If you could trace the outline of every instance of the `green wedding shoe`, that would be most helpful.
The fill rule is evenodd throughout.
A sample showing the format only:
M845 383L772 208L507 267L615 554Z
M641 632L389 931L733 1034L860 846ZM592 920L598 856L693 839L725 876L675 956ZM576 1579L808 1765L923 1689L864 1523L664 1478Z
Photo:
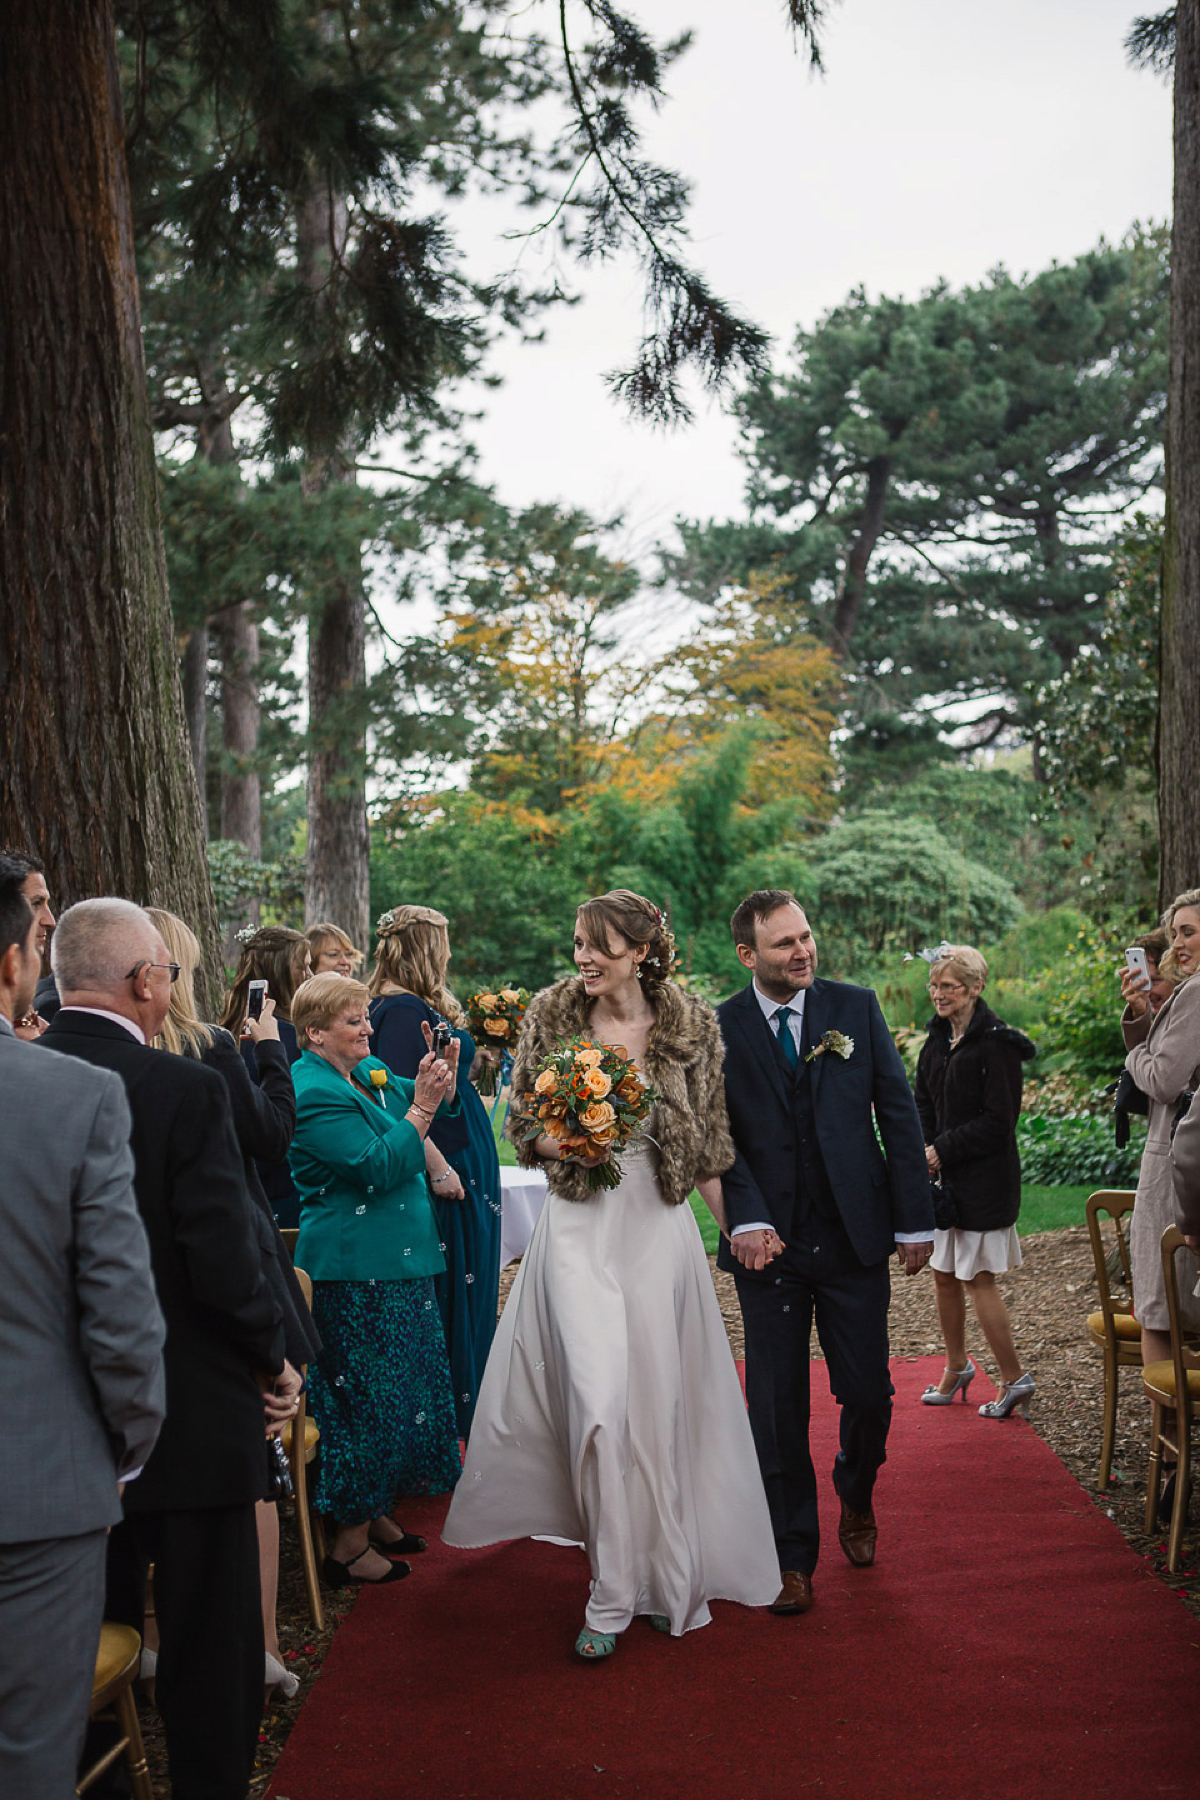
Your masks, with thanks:
M617 1645L617 1635L593 1631L585 1627L579 1634L575 1644L575 1653L585 1661L601 1660L613 1655Z

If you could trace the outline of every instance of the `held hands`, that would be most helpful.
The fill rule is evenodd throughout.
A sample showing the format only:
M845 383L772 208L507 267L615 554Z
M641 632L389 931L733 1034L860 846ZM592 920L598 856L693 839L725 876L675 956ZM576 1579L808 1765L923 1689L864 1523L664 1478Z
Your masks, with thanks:
M740 1232L730 1238L730 1245L733 1256L744 1267L755 1272L761 1272L777 1257L782 1254L785 1245L774 1230L769 1229Z
M242 1028L242 1036L255 1044L264 1041L280 1042L280 1035L278 1023L275 1017L276 1003L272 997L264 996L261 1013L257 1019L247 1016Z
M1150 982L1135 970L1126 967L1120 971L1120 983L1122 995L1126 1002L1133 1017L1143 1017L1149 1009Z
M941 1170L940 1158L932 1145L926 1145L925 1152L928 1169L931 1175Z
M303 1383L300 1373L286 1360L283 1371L276 1377L260 1377L260 1384L263 1388L266 1420L266 1433L267 1437L279 1435L286 1423L296 1415Z
M932 1241L902 1242L896 1245L897 1261L907 1277L914 1276L925 1266L933 1252L934 1245Z

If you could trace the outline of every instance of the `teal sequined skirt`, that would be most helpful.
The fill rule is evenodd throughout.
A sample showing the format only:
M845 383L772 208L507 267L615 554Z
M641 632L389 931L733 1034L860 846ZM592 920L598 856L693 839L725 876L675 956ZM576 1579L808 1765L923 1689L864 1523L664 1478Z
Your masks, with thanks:
M308 1371L309 1405L320 1431L319 1467L313 1503L338 1522L355 1523L387 1515L401 1494L440 1494L453 1489L461 1470L454 1402L444 1335L431 1277L403 1280L314 1283L312 1312L326 1349Z

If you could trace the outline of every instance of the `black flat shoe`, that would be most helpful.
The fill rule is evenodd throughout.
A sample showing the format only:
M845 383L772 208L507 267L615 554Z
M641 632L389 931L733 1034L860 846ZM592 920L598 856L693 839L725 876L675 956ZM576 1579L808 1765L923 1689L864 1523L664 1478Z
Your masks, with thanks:
M374 1586L385 1585L406 1578L411 1572L408 1563L400 1561L391 1561L387 1573L379 1577L359 1576L351 1574L354 1564L361 1560L374 1546L370 1546L345 1564L330 1555L325 1556L322 1567L322 1571L326 1584L333 1589L351 1586Z
M405 1532L398 1538L393 1540L384 1540L373 1532L369 1533L369 1544L382 1554L390 1558L421 1553L427 1549L427 1540L422 1536Z

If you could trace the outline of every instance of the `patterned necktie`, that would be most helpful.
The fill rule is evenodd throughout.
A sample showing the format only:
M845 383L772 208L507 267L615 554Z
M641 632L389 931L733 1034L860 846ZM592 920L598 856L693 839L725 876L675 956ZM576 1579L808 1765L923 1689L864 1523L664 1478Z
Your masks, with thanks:
M784 1057L793 1073L797 1072L799 1065L799 1053L794 1036L790 1028L790 1021L795 1015L789 1006L781 1006L773 1015L773 1019L776 1024L778 1042Z

